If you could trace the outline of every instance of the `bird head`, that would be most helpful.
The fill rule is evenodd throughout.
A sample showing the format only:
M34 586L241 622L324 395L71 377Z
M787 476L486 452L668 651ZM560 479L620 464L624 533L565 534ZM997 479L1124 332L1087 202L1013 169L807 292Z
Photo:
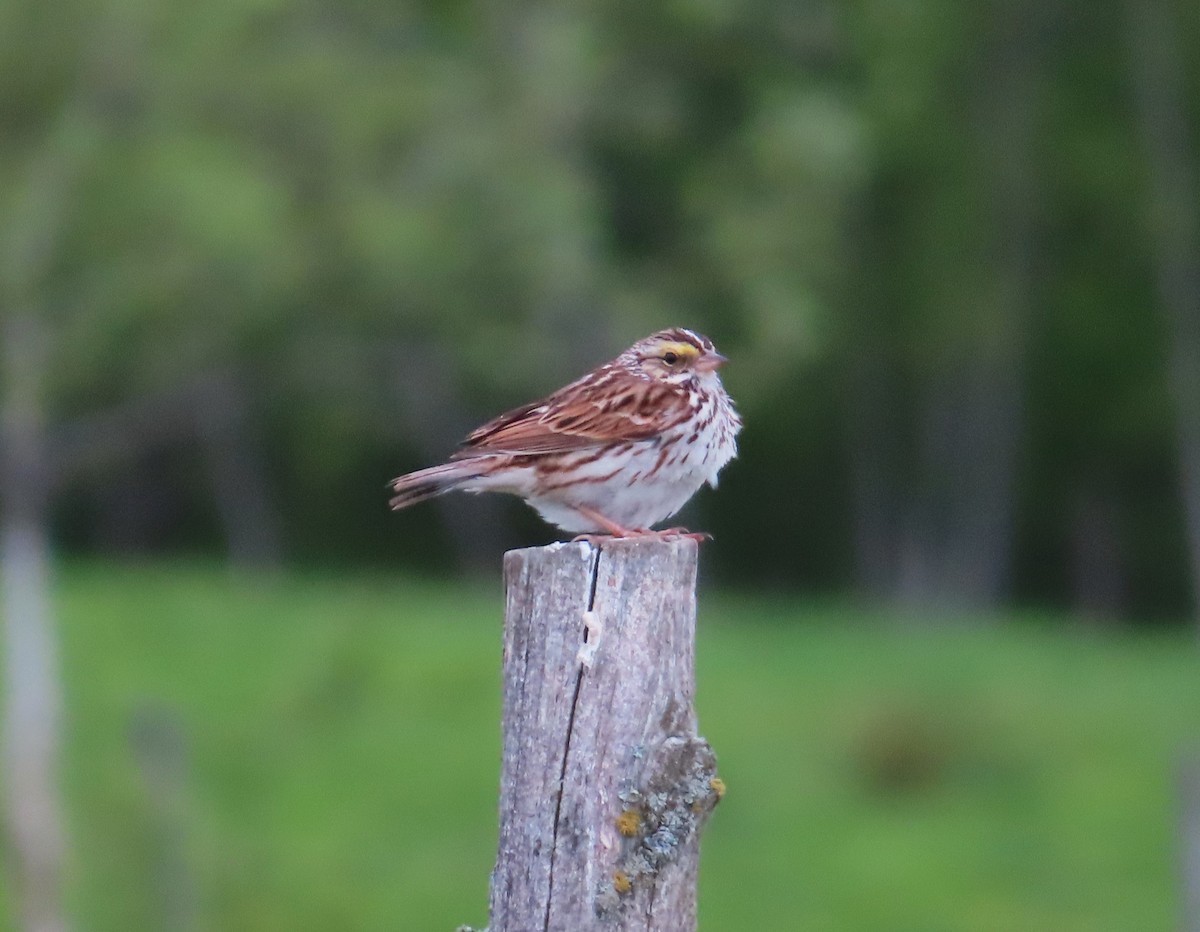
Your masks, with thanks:
M728 359L717 352L710 338L683 328L674 328L658 332L635 344L620 357L628 366L646 377L674 383L682 383L698 376L703 377L714 373Z

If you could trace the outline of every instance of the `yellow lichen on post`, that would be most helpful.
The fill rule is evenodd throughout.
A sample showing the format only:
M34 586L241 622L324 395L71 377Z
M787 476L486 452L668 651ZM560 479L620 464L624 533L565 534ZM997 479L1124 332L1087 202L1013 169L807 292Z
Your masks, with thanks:
M616 827L621 835L627 837L632 837L637 835L642 825L642 816L637 810L631 809L625 809L618 817L616 821Z

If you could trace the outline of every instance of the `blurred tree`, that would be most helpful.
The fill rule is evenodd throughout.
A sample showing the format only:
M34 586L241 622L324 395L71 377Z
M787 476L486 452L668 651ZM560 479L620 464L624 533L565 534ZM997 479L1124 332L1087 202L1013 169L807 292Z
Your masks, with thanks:
M13 888L22 928L34 932L57 932L67 929L62 887L64 844L58 777L61 696L57 637L49 593L49 536L46 446L41 398L47 352L40 319L27 309L15 310L10 307L0 332L3 342L3 386L0 390L0 583L3 587L4 654L5 658L4 723L5 824L13 856Z
M1188 105L1189 91L1181 36L1187 35L1175 7L1150 0L1127 0L1134 93L1149 177L1149 208L1146 223L1154 251L1151 261L1160 303L1169 320L1169 371L1175 409L1180 494L1186 518L1193 600L1200 599L1200 186L1196 181L1200 168L1200 158L1195 140L1195 115Z
M855 546L860 582L868 591L909 602L993 605L1007 593L1017 504L1016 473L1024 430L1023 373L1034 287L1038 195L1034 147L1041 87L1041 18L1033 7L943 5L934 54L914 39L939 7L931 4L919 10L862 4L855 32L877 139L875 171L858 216L859 277L843 350L852 361L849 414L855 494Z
M58 663L58 640L50 596L50 501L53 466L48 456L47 401L54 338L48 318L53 309L44 293L74 207L71 198L82 160L78 154L90 143L89 92L55 69L64 67L57 58L44 63L21 59L37 78L21 73L26 97L17 99L2 171L6 196L0 229L0 342L0 581L2 585L5 662L4 719L5 826L13 854L13 886L21 928L37 932L59 932L67 927L62 881L65 843L58 780L62 693ZM36 24L37 11L7 9L5 40L22 51L43 51L56 40L36 28L21 30L20 13ZM58 95L63 103L38 126L38 104Z
M1147 168L1130 119L1122 3L1103 3L1085 17L1067 5L812 3L549 4L213 3L187 11L128 0L72 0L56 18L25 2L0 9L0 75L13 103L0 159L0 225L11 232L46 227L35 191L68 201L35 287L51 340L45 400L62 538L82 547L220 546L247 563L296 557L490 565L499 549L542 530L504 501L445 499L396 523L382 505L388 476L439 458L477 421L561 384L656 327L683 322L710 332L735 359L727 377L750 426L720 495L700 500L704 523L734 545L713 551L717 569L728 577L832 588L853 585L888 599L990 604L1009 596L1074 600L1100 613L1178 611L1187 574L1169 474L1174 433L1162 355L1168 328L1141 313L1153 297L1152 259L1121 233L1139 222L1136 178ZM1175 97L1194 108L1194 76L1182 76ZM1179 29L1182 61L1194 43Z

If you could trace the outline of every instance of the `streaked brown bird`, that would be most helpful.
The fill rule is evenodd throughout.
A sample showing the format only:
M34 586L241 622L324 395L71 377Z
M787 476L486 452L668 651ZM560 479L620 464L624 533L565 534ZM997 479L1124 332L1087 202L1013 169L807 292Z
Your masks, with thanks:
M566 531L586 536L601 533L622 537L689 534L685 529L650 530L677 513L705 482L715 488L719 471L736 455L736 436L743 425L716 371L726 360L707 337L681 327L660 331L634 344L619 356L545 398L507 412L472 432L449 462L402 476L389 483L394 495L389 504L397 510L452 490L505 492L520 496L549 522Z

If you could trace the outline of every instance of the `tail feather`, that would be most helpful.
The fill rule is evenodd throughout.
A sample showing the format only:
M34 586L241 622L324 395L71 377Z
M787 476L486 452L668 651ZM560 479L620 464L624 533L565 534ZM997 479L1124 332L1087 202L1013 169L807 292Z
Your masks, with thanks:
M466 459L424 469L398 477L390 482L389 486L395 494L389 501L390 507L395 511L443 494L482 474L481 464Z

